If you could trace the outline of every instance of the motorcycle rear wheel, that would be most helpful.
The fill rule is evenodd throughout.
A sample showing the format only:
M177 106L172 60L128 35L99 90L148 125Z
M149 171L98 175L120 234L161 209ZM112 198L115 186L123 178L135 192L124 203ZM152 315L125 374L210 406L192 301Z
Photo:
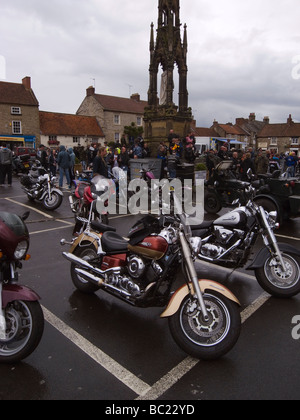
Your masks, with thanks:
M185 298L176 314L169 318L169 327L174 340L180 348L193 357L204 360L214 360L223 356L231 350L236 343L239 337L241 329L241 319L238 305L223 296L213 292L204 293L204 299L209 317L208 321L204 321L196 300L189 295Z
M5 317L7 326L6 331L6 340L0 340L0 363L13 363L18 362L28 357L37 347L42 337L44 329L44 318L42 309L38 301L13 301L5 310Z
M281 266L274 257L269 257L262 268L256 269L255 273L258 282L262 288L274 297L283 298L290 298L300 293L300 257L283 253L282 256L287 269L286 273L283 271Z

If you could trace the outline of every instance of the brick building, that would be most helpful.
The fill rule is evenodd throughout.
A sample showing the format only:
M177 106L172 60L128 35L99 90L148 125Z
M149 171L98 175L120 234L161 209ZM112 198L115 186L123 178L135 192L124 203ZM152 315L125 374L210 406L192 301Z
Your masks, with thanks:
M144 126L143 115L144 117L144 110L147 105L147 101L142 101L139 94L135 94L130 97L130 99L98 94L95 93L95 89L93 87L89 87L86 93L86 97L80 106L77 112L77 115L95 116L104 133L107 143L111 142L120 141L124 132L124 126L130 126L133 122L138 126Z
M21 84L5 82L0 82L0 144L6 143L10 145L13 150L14 146L25 145L29 147L35 147L39 144L40 140L39 113L39 103L31 87L31 77L24 77Z

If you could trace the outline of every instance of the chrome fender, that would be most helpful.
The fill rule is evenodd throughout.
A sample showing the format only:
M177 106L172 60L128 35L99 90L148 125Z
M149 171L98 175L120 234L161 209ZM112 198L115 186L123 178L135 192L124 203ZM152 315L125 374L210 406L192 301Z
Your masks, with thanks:
M55 192L59 195L63 197L64 196L62 191L61 190L56 188L52 188L51 191L51 193ZM41 201L48 195L48 190L45 190L42 195L40 199L38 200Z
M190 294L190 290L188 286L184 285L174 293L165 311L161 315L160 317L163 318L172 316L178 311L180 307L182 302L187 295ZM201 292L204 293L207 291L214 291L222 295L241 306L240 302L238 300L232 292L228 289L222 285L214 281L208 280L199 280L199 284ZM192 289L192 285L191 286Z

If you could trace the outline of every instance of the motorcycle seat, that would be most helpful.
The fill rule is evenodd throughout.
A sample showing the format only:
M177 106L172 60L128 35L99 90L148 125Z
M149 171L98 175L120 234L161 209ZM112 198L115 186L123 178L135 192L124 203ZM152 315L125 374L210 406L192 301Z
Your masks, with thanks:
M128 242L122 237L118 234L114 232L108 231L107 231L103 234L102 239L102 247L104 251L105 252L109 252L126 253L128 249Z
M198 225L191 225L191 229L192 231L199 230L203 230L208 229L213 225L214 221L204 221L202 224Z
M91 224L92 229L93 229L99 232L114 232L117 230L114 227L107 225L98 221L92 221Z

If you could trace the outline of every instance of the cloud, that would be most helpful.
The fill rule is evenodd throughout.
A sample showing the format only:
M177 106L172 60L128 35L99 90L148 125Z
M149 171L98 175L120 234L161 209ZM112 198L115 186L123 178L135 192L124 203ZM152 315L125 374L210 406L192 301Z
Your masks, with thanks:
M125 2L121 0L52 0L48 2L41 0L15 0L11 2L1 1L0 28L0 54L6 61L6 80L18 82L26 75L31 76L33 88L40 102L40 108L44 110L74 113L84 98L86 88L96 81L96 92L118 96L128 96L131 86L131 93L139 92L146 101L149 79L148 73L150 58L149 51L150 29L151 21L157 26L157 1L141 0L137 2ZM189 45L188 62L189 70L188 77L189 101L199 125L210 126L215 118L222 122L232 121L239 116L247 117L251 111L262 116L269 115L272 121L285 121L290 112L299 121L299 99L300 81L292 77L293 57L300 54L300 36L297 32L300 4L298 0L286 0L282 2L255 0L248 2L216 0L212 3L205 0L181 0L181 22L188 24L188 41Z

